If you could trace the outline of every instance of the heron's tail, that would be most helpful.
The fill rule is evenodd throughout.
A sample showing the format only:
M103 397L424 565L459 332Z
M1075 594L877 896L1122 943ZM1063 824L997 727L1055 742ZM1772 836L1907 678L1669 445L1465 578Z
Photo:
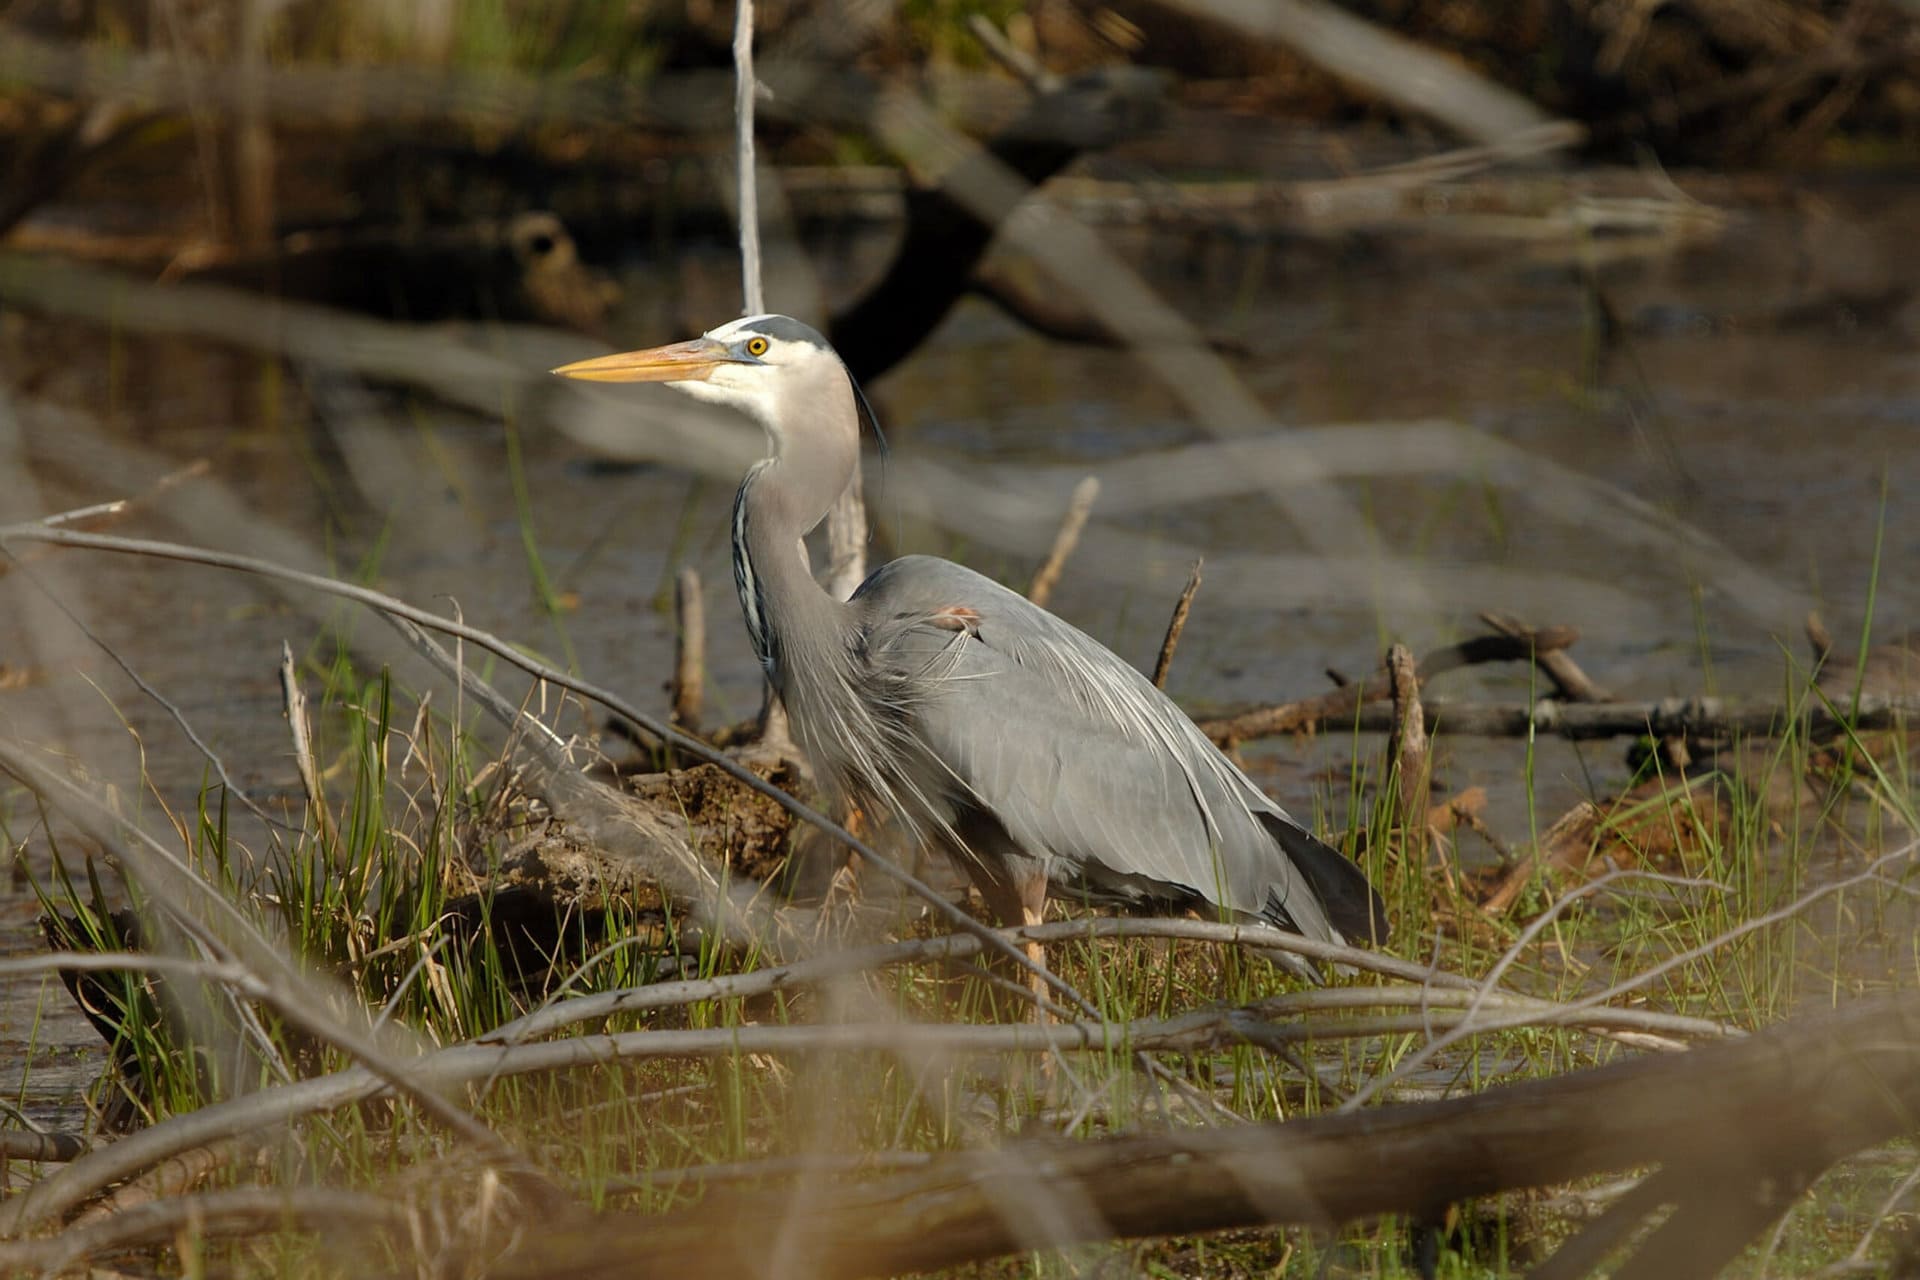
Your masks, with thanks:
M1323 905L1327 919L1348 942L1383 945L1390 935L1384 901L1355 863L1289 819L1262 812L1260 816L1297 869L1302 873Z

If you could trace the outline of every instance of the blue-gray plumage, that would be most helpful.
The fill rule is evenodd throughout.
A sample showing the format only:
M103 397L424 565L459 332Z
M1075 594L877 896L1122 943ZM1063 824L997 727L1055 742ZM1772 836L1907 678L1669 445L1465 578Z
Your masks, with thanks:
M845 603L833 599L812 578L800 539L822 520L858 465L858 397L845 366L817 332L785 316L757 316L730 323L692 342L580 362L555 372L600 381L668 381L697 398L737 406L768 429L773 455L752 467L736 499L733 521L735 578L751 640L787 708L795 737L824 787L960 860L996 914L1008 923L1037 922L1047 890L1096 901L1192 907L1280 925L1313 939L1381 940L1387 933L1382 903L1354 863L1313 837L1218 751L1174 703L1110 650L1023 597L959 564L913 555L883 565Z

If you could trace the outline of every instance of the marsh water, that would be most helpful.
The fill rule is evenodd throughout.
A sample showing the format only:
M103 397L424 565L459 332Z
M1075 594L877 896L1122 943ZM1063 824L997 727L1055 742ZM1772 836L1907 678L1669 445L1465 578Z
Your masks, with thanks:
M1149 667L1193 553L1209 562L1168 688L1195 711L1318 693L1329 669L1365 675L1391 639L1423 650L1470 633L1486 608L1581 630L1574 656L1619 697L1781 692L1810 607L1850 649L1871 612L1876 637L1909 627L1920 613L1920 344L1919 188L1877 180L1710 182L1657 193L1712 212L1709 229L1646 243L1457 200L1375 230L1112 227L1107 241L1186 317L1236 341L1227 362L1270 419L1202 426L1147 362L1121 350L1059 346L968 300L912 358L868 388L888 428L889 459L870 462L876 556L933 550L1023 586L1046 548L1049 507L1083 473L1119 477L1052 601L1054 609L1137 664ZM675 623L667 604L676 565L695 564L707 582L711 724L749 714L759 681L732 601L725 536L732 472L651 461L644 415L615 462L565 428L576 403L529 379L452 398L417 393L402 375L343 372L309 349L286 360L270 333L217 342L84 318L56 305L8 306L2 320L8 521L128 496L169 470L204 458L209 468L115 530L304 560L520 641L653 709L663 708ZM108 646L177 709L245 790L272 809L297 795L277 675L281 644L324 661L340 607L221 571L77 551L39 558L6 579L5 705L14 731L83 765L159 831L190 816L210 767L162 706L130 682ZM1438 768L1445 788L1489 787L1489 821L1509 840L1627 776L1621 743L1541 744L1530 766L1519 743L1447 740ZM67 1125L102 1047L54 980L11 984L0 1014L5 1083L29 1115ZM626 300L612 327L628 346L663 341L736 310L731 253L711 243L617 264ZM1348 769L1378 744L1338 735L1249 749L1260 779L1297 811L1350 822ZM469 325L444 331L462 348L545 367L591 342ZM884 259L892 227L841 237L817 277L829 299L853 290ZM1221 435L1241 440L1293 434L1330 472L1239 471ZM1483 668L1435 682L1436 695L1511 700L1536 694L1524 669ZM9 953L38 947L35 899L20 879L0 893L0 937ZM47 847L30 800L12 794L8 829L31 870L44 874ZM345 624L369 670L394 651L375 621ZM1355 577L1307 572L1356 530ZM47 604L44 586L84 617L98 645ZM1419 461L1421 439L1451 441L1449 466ZM1182 479L1179 500L1151 500L1159 470ZM635 389L657 413L678 413L664 390ZM1021 521L990 499L1030 497ZM598 402L618 435L620 402Z

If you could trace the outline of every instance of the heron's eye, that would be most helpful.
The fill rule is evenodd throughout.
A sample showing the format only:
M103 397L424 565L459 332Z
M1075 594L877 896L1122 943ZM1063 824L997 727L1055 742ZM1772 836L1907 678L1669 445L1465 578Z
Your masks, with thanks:
M763 356L768 350L770 345L767 338L756 336L748 340L745 348L748 354L756 358Z

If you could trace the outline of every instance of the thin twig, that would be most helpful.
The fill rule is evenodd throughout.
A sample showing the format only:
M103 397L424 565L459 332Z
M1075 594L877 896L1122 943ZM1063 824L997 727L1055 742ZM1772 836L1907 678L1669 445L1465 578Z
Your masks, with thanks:
M1882 879L1883 869L1899 861L1913 859L1920 850L1920 842L1912 842L1876 859L1865 870L1809 891L1786 905L1745 922L1607 988L1569 1001L1571 1008L1597 1007L1641 987L1674 969L1692 963L1749 934L1793 918L1829 896ZM1489 972L1482 986L1487 992L1523 949L1566 905L1618 880L1633 878L1683 885L1716 885L1712 882L1639 871L1610 872L1567 893L1528 927ZM1396 1063L1393 1070L1362 1087L1341 1109L1354 1110L1380 1090L1414 1072L1464 1035L1504 1029L1508 1024L1498 1017L1437 1037Z
M294 831L293 825L268 813L232 777L223 760L197 732L180 708L149 682L114 646L109 643L25 560L8 551L0 561L0 574L11 568L18 568L24 577L131 680L149 698L165 712L190 743L213 768L226 792L273 830ZM155 485L143 498L152 498L179 481L204 469L204 465L174 473ZM87 510L99 513L111 508L115 516L124 515L130 508L126 500ZM65 520L77 522L83 512L64 513ZM98 523L112 523L102 518Z
M1280 41L1305 60L1341 80L1402 109L1434 119L1474 142L1496 147L1540 129L1565 127L1527 98L1477 73L1465 63L1339 7L1302 0L1176 0L1174 7L1237 28L1251 38Z
M762 315L766 310L762 281L755 152L754 115L757 86L753 57L754 14L753 0L737 0L732 48L735 71L736 166L744 315Z
M57 513L43 517L41 523L56 527L71 527L96 532L128 518L181 484L208 475L211 467L206 459L199 459L161 477L142 493L134 496Z
M1049 553L1031 581L1027 594L1032 603L1045 607L1061 575L1064 564L1076 546L1099 492L1100 483L1097 477L1089 476L1082 479L1075 487Z
M764 970L618 989L554 1002L479 1036L479 1043L514 1043L584 1022L710 1000L752 997L801 989L844 977L901 964L944 962L979 955L981 941L965 934L847 949ZM1009 941L1036 941L1044 944L1101 939L1167 939L1293 952L1320 962L1353 967L1401 979L1413 985L1401 988L1334 988L1261 1002L1259 1008L1283 1012L1413 1003L1410 993L1425 991L1433 1002L1446 1003L1445 991L1469 995L1482 987L1473 980L1360 948L1314 941L1270 927L1195 920L1122 917L1094 917L998 931ZM1657 1015L1656 1020L1638 1024L1649 1030L1698 1035L1730 1035L1730 1028L1700 1018L1674 1022L1671 1015Z
M1827 1269L1822 1275L1832 1274L1859 1267L1867 1262L1867 1252L1878 1231L1887 1224L1900 1203L1920 1185L1920 1166L1916 1166L1891 1192L1870 1221L1865 1232L1847 1258Z
M1164 689L1175 651L1187 620L1192 601L1202 582L1203 559L1196 559L1191 568L1188 579L1174 607L1158 656L1152 678L1154 687Z

